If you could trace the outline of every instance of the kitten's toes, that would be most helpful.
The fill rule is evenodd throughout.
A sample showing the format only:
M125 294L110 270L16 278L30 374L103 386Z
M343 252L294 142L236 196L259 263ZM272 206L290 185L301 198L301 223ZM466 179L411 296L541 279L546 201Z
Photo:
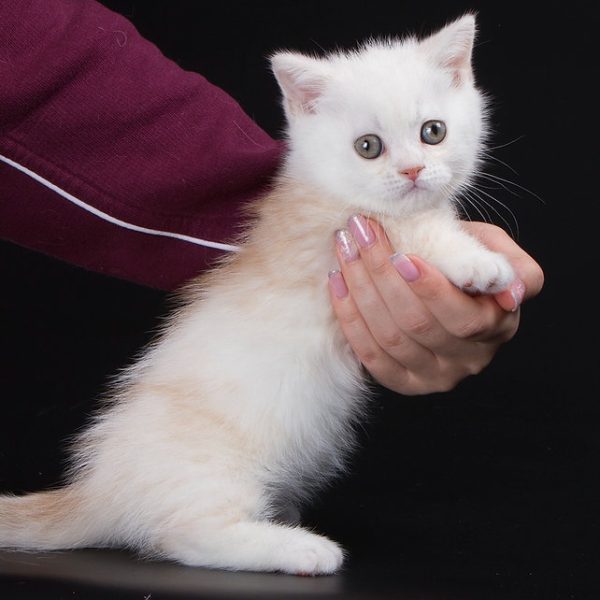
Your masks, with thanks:
M477 294L495 294L507 288L514 278L514 271L508 260L503 255L492 253L481 260L475 261L471 266L469 276L465 279L460 287L468 293Z
M300 537L292 542L282 551L282 571L291 574L303 576L309 576L333 574L341 567L344 557L342 549L334 542L324 537L309 533L304 536Z

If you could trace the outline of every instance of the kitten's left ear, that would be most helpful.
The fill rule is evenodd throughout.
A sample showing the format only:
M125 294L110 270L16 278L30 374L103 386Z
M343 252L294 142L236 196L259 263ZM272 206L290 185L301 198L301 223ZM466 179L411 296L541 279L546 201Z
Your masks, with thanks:
M421 42L421 47L429 54L439 67L452 72L454 86L459 87L464 81L473 81L473 75L471 63L472 52L476 31L476 23L474 14L467 14L461 18L451 23L436 33Z
M297 115L315 113L317 102L324 91L328 77L328 70L324 61L316 58L311 58L301 54L289 52L281 52L271 56L271 67L283 94L284 106L288 119Z

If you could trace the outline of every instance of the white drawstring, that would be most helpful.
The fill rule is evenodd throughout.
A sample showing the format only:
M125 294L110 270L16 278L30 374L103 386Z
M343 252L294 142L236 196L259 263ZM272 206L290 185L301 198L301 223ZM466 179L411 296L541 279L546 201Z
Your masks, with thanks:
M158 230L132 224L112 216L82 201L31 170L0 154L0 160L30 177L75 205L104 220L118 226L137 232L153 235L172 238L198 245L224 251L235 252L240 249L236 246L197 238L187 235L174 232Z

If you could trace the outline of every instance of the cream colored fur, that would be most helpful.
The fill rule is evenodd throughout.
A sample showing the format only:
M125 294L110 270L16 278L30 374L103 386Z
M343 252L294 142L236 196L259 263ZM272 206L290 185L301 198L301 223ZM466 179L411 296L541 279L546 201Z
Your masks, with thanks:
M487 250L463 231L452 200L475 171L485 131L483 101L473 84L470 63L475 21L469 14L427 39L368 43L357 52L316 59L283 52L272 57L273 69L282 89L289 125L290 153L272 192L256 205L256 217L241 244L241 250L208 275L190 283L182 294L182 302L161 335L114 387L112 397L74 447L72 474L65 488L25 496L0 498L0 546L24 549L53 549L89 546L128 546L146 554L197 566L307 574L334 573L342 564L343 552L336 543L298 526L298 507L331 478L342 471L368 394L363 371L342 336L327 298L326 273L336 265L332 233L358 212L381 220L397 250L416 253L438 266L455 284L487 292L504 288L513 277L506 259ZM427 146L419 141L421 122L433 118L446 120L449 135L440 146ZM387 151L376 160L364 160L353 148L354 139L368 133L380 134ZM414 189L401 171L416 164L424 165Z

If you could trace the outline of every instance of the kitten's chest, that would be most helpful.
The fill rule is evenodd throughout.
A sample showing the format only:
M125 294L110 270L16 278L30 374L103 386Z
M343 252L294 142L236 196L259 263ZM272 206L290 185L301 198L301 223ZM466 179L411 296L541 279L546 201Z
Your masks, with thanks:
M454 219L451 213L445 210L432 210L400 219L389 219L383 220L385 231L394 252L400 252L406 254L416 254L428 261L435 248L439 246L444 233Z

